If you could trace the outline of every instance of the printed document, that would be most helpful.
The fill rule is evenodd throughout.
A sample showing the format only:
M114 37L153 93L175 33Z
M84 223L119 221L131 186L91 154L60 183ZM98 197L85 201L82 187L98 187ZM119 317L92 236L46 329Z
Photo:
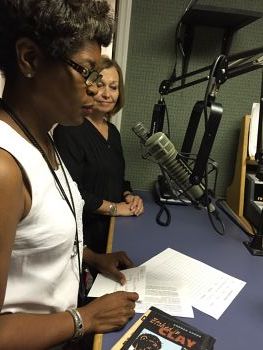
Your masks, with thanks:
M186 294L188 299L192 306L209 315L219 320L219 318L245 285L246 283L240 280L210 266L202 262L169 248L149 260L142 265L147 267L147 274L152 274L157 278L158 274L163 280L163 286L165 286L166 281L173 282L182 294Z
M169 314L173 316L190 317L194 317L193 309L188 298L186 291L185 293L177 287L177 283L173 281L168 281L163 278L162 273L157 274L149 272L146 268L146 283L145 298L138 304L136 306L135 310L139 313L144 313L152 306L154 306Z
M116 282L100 274L98 274L89 292L88 296L93 297L99 297L107 293L124 290L124 291L137 292L139 295L139 302L136 301L135 312L139 313L143 313L148 310L149 307L153 305L170 314L176 316L189 317L193 317L193 309L188 301L177 289L174 282L164 284L162 277L155 279L151 274L147 274L145 266L139 266L139 267L123 270L122 271L126 277L126 284L123 286Z
M229 275L206 264L174 250L170 248L168 248L136 268L123 270L128 282L123 286L99 274L96 279L88 295L95 298L118 290L134 291L138 293L140 297L140 301L136 303L135 312L144 313L150 306L154 306L174 316L193 317L193 307L194 307L218 320L219 318L246 284L245 282Z

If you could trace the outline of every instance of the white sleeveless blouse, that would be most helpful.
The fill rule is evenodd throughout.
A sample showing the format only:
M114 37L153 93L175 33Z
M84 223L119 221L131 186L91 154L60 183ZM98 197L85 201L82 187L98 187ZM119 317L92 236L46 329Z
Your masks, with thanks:
M8 151L22 166L30 182L32 194L32 204L29 214L19 223L13 248L5 298L2 312L19 312L48 313L65 310L70 307L76 307L79 283L79 276L78 257L74 251L74 242L76 230L75 220L69 207L62 195L45 161L40 153L32 144L28 142L6 123L0 120L0 147ZM77 218L80 258L81 264L83 247L82 228L82 211L84 203L80 195L77 187L64 166L74 200ZM61 167L55 171L69 199L69 193Z

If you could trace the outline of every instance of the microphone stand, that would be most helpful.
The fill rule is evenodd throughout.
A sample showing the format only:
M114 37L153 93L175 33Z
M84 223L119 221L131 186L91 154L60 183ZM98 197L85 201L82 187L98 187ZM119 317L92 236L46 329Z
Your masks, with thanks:
M190 153L201 114L204 110L206 118L206 126L201 145L197 155L197 160L191 176L190 181L194 184L200 183L204 175L206 167L223 112L222 105L215 102L216 96L221 85L227 80L235 77L263 67L263 55L256 59L252 56L263 53L263 47L253 49L241 52L230 56L220 55L213 64L185 74L178 77L171 82L167 80L162 81L159 87L159 94L166 95L209 80L208 92L204 101L198 101L197 106L194 107L185 136L182 149L182 153ZM176 87L171 87L171 83L184 82L186 78L189 78L209 70L210 74L198 79L181 85ZM209 119L206 115L208 107L210 110ZM262 157L262 175L263 173L263 155Z
M209 80L204 101L198 101L194 107L184 140L182 149L182 153L190 153L191 148L193 143L197 127L199 120L203 110L206 118L206 124L204 136L197 156L197 161L193 170L190 180L192 184L196 184L200 183L203 177L216 134L223 112L222 105L215 102L217 94L221 85L227 80L252 71L263 68L263 46L252 50L243 51L233 55L228 56L224 55L219 55L213 64L185 74L173 79L173 82L166 80L162 81L159 87L160 96L169 94ZM210 74L188 83L184 83L176 87L171 87L171 85L179 81L184 82L186 78L193 77L210 69ZM258 155L259 170L257 175L263 178L263 147L261 143ZM210 113L208 120L207 111L209 107ZM262 128L261 126L260 133L262 144ZM262 54L259 58L253 58L258 54Z
M259 225L257 232L254 235L251 241L245 242L243 242L243 243L252 255L259 256L263 256L263 210L261 210Z
M204 174L207 174L207 162L214 140L216 133L223 111L222 106L215 103L215 99L221 85L227 80L252 71L263 68L263 51L263 47L253 49L241 52L230 56L220 55L213 64L188 73L180 76L172 81L166 80L162 81L159 87L159 94L166 95L209 80L204 101L198 101L193 110L182 148L187 150L191 149L197 127L194 123L194 118L199 119L204 110L206 124L204 137L201 146L204 146L206 138L210 142L208 148L204 147L200 147L197 157L198 161L193 170L190 180L193 184L200 183ZM256 175L259 179L263 179L263 138L262 134L263 112L263 98L261 93L261 98L259 126L259 135L257 147L257 153L256 158L258 162L258 170ZM244 242L245 245L253 255L263 255L263 209L261 213L258 231L251 242ZM185 79L207 71L210 70L210 74L202 78L185 83ZM178 81L182 82L180 86L172 88L170 85ZM210 107L210 115L208 121L207 110ZM252 57L259 54L262 54L259 58ZM190 135L190 141L185 138ZM188 133L190 127L190 123L192 131ZM213 136L210 130L214 131ZM248 233L242 228L246 234Z

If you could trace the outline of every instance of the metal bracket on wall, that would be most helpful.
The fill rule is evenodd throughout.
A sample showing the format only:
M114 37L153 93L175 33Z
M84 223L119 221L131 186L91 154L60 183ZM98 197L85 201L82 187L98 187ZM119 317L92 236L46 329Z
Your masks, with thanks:
M228 55L234 33L239 29L259 19L263 16L263 13L252 11L229 8L225 8L212 6L198 5L194 5L187 11L182 18L182 23L184 26L184 34L182 40L182 45L184 53L182 65L182 75L185 75L187 72L193 44L196 26L206 26L224 29L220 54ZM182 79L181 85L185 85L185 79Z

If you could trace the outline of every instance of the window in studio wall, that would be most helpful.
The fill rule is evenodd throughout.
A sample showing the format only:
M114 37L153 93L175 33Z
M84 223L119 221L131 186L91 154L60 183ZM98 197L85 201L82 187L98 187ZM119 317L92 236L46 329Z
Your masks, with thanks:
M100 52L104 55L106 55L111 58L112 58L113 54L113 48L114 46L112 41L111 44L107 47L102 47L102 51ZM109 4L114 14L114 18L115 17L116 7L117 7L116 2L117 1L119 0L107 0L107 1Z

